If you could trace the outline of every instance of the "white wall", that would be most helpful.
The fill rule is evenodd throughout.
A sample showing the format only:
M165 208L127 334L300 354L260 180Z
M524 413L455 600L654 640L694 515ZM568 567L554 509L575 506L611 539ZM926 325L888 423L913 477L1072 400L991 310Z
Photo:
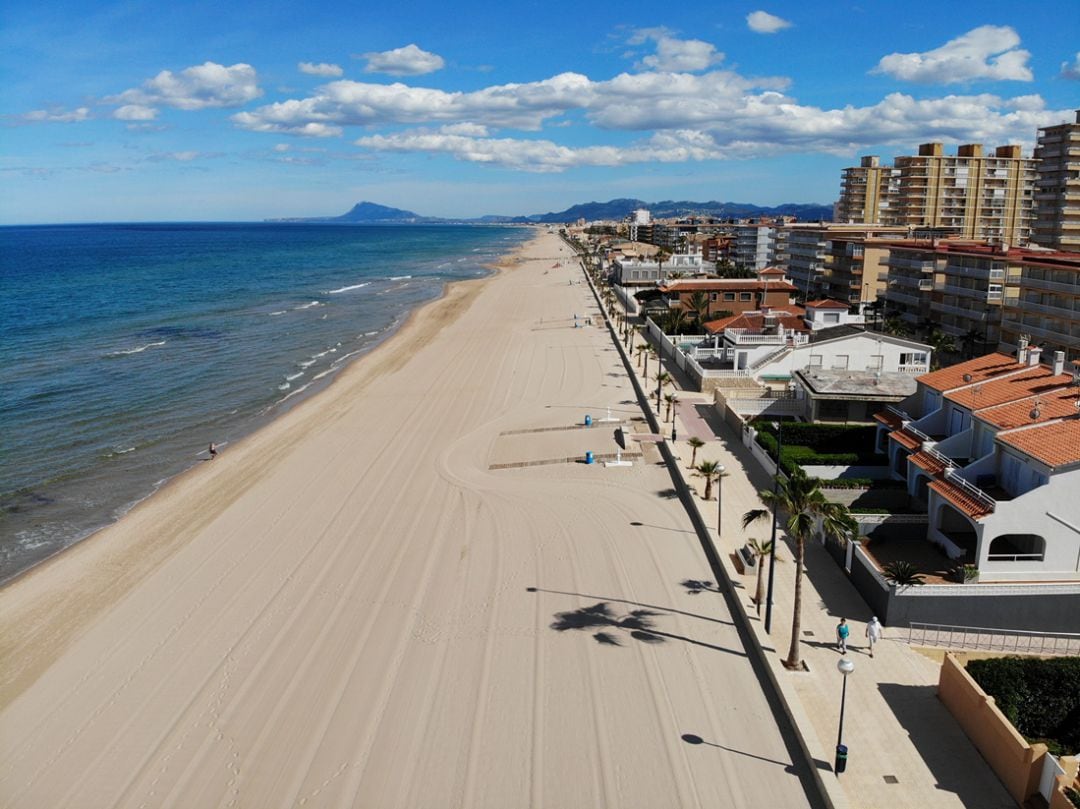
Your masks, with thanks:
M910 345L902 345L865 333L818 343L801 346L758 371L762 374L777 375L783 373L790 374L809 365L812 355L822 355L822 369L832 369L837 356L845 354L848 358L848 370L859 371L866 370L872 356L880 354L884 356L882 372L895 372L899 370L900 355L914 351Z

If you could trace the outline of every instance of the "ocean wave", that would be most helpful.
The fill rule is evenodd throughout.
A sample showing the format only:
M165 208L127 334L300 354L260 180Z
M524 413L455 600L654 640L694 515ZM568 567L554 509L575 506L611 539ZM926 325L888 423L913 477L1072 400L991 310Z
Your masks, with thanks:
M388 279L393 281L410 279L414 276L410 275L403 275L401 276L392 276Z
M318 361L315 359L311 359L298 363L299 367L306 369L312 365L313 365Z
M379 334L379 331L368 331L370 332L365 332L363 336L374 336Z
M362 288L370 285L370 282L365 282L363 283L347 286L332 290L328 290L326 294L337 294Z
M291 384L289 382L285 382L280 385L276 386L278 390L288 390L291 388Z
M303 310L308 309L314 307L325 305L321 302L316 300L311 302L294 307L294 309L299 310Z
M278 311L274 311L269 313L270 316L279 316L287 314L287 310L280 310Z
M107 353L105 356L110 357L115 357L140 353L150 348L157 347L165 345L167 341L161 340L163 341L152 342L133 348L119 350Z
M300 377L304 375L304 370L299 372L285 376L285 381L289 382Z

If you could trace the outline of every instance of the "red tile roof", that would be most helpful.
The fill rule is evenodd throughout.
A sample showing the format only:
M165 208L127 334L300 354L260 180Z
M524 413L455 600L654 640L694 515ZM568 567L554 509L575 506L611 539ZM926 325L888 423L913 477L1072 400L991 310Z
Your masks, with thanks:
M900 428L902 423L901 417L891 411L885 410L874 414L874 419L880 423L888 427L892 430L896 430Z
M946 464L937 458L924 451L920 451L909 456L908 462L917 466L935 477L942 477L946 468Z
M997 440L1006 445L1014 448L1054 468L1080 463L1080 417L1072 417L1025 429L1019 429L998 434Z
M760 331L765 328L764 315L759 312L747 312L704 323L704 327L710 334L718 334L729 328L744 328L753 331ZM783 310L775 310L769 313L771 318L770 326L774 324L781 325L787 331L810 332L802 317L796 314L789 314L787 308Z
M1008 403L984 409L978 411L977 418L1001 430L1013 429L1069 416L1078 413L1077 403L1080 399L1080 390L1070 384L1053 390ZM1032 417L1032 413L1037 407L1039 416Z
M1054 375L1051 369L1044 366L1033 366L1019 373L1013 373L999 379L992 379L980 385L972 384L946 394L944 398L970 409L980 410L985 407L990 407L1044 393L1048 394L1072 381L1071 375Z
M959 487L945 480L937 480L929 483L929 488L938 493L964 514L976 520L992 512L991 508L981 501L970 495Z
M901 430L895 430L889 434L889 438L895 441L910 450L917 451L921 449L922 444L921 440Z
M1015 358L1002 353L993 353L921 375L916 380L921 384L934 390L945 391L968 384L976 384L1006 373L1016 372L1024 368ZM970 374L971 378L970 382L966 382L963 378L965 374Z
M851 305L830 299L821 299L823 300L809 301L805 304L806 308L825 309L839 309L848 310Z
M786 271L778 267L767 267L758 271L757 274L759 277L763 275L778 276L786 276Z

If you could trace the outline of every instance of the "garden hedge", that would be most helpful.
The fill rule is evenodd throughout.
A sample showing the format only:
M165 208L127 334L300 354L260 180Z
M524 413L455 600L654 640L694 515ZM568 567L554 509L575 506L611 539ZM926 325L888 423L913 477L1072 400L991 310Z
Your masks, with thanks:
M1043 741L1054 755L1080 753L1080 657L1044 658L1010 657L970 661L965 669L986 693L994 698L997 706L1024 737L1031 741Z

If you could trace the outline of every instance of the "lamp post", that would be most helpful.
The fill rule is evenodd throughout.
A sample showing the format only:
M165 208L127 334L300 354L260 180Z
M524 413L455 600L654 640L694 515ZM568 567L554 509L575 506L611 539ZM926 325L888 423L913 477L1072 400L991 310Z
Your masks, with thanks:
M717 466L717 531L718 541L721 537L722 523L722 479L725 475L726 469L722 463Z
M842 675L843 685L839 719L839 723L834 770L837 776L846 770L848 747L842 743L843 724L846 695L846 683L848 675L854 671L855 666L854 662L842 657L837 663L837 667Z
M771 632L773 593L776 556L778 508L775 501L773 506L769 573L766 600L766 614L764 627L767 634ZM773 492L774 498L778 495L780 471L782 452L782 422L777 422L778 446Z

